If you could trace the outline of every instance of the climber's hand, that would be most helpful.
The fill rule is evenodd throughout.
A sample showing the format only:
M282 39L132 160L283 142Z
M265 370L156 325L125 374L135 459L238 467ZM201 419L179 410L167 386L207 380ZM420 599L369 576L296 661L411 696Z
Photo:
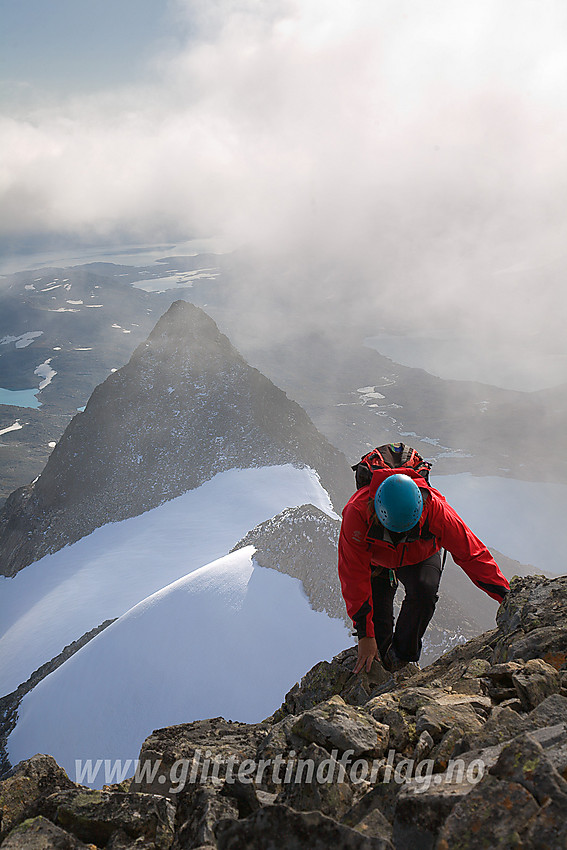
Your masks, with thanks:
M364 668L368 673L370 670L372 662L375 659L379 660L379 656L377 644L374 637L361 637L358 642L358 657L356 665L353 672L356 674L360 672Z

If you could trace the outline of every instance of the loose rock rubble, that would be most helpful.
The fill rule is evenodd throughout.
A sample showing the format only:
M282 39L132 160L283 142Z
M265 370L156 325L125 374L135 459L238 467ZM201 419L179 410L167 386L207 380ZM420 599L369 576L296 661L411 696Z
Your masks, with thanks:
M551 580L538 576L514 580L511 594L498 612L497 628L455 648L423 671L415 665L393 676L375 662L369 674L352 675L356 649L347 649L330 662L320 662L290 691L281 707L262 723L246 724L215 718L157 730L141 746L139 775L126 786L92 790L74 784L49 756L37 756L19 764L0 786L2 848L92 848L162 850L284 850L340 848L351 850L471 850L488 847L520 847L524 850L567 848L567 576Z

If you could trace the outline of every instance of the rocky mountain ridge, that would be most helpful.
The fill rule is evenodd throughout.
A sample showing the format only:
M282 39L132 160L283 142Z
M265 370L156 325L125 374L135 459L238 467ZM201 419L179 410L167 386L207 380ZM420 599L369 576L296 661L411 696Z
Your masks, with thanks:
M159 316L188 289L163 292L146 292L131 285L133 281L165 274L163 266L147 269L103 263L91 263L68 268L45 268L13 274L4 279L0 288L0 389L11 391L38 388L40 380L35 371L39 364L48 362L56 376L35 394L40 405L37 409L0 402L0 432L17 422L19 428L1 435L2 465L0 472L0 505L11 492L35 478L44 468L53 447L78 409L86 404L95 387L113 371L126 363L136 347L147 337ZM213 257L202 257L197 265L213 264Z
M256 369L251 368L203 311L184 301L176 301L163 316L146 341L136 349L129 362L95 389L84 412L74 416L37 481L12 493L0 513L0 572L10 576L31 562L84 536L101 525L139 514L198 485L227 469L265 466L289 463L313 467L340 509L350 495L350 473L346 459L316 429L302 409Z
M351 850L401 850L411 846L439 850L475 850L492 846L555 850L567 846L567 578L517 578L498 615L497 628L454 649L422 671L414 667L391 676L376 661L369 674L352 675L355 648L347 649L331 662L320 662L289 692L281 708L262 723L246 724L215 718L157 730L143 743L135 779L93 790L72 781L47 755L23 761L0 786L2 848L137 848L231 850L292 850L335 847Z

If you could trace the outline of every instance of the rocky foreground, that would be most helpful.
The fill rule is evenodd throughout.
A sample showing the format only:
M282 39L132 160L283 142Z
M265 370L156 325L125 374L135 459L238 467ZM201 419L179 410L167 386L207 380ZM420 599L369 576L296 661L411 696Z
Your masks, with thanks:
M356 649L347 649L331 662L318 663L288 694L280 710L260 724L247 724L215 718L157 730L143 743L135 778L97 791L74 783L50 756L38 755L18 765L0 785L2 850L59 848L73 850L78 848L204 850L281 850L337 848L356 850L495 848L567 848L567 576L551 580L537 576L514 580L511 593L498 613L497 628L459 646L420 672L414 665L392 678L377 662L369 674L351 675Z

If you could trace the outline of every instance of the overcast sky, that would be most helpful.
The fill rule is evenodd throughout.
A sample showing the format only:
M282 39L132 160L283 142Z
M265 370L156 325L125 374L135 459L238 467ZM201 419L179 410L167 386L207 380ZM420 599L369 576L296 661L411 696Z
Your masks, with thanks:
M564 270L567 258L567 4L562 0L175 0L0 0L3 117L0 123L0 238L6 243L40 235L155 242L192 236L219 236L234 245L256 243L269 250L334 261L343 281L347 272L380 284L380 292L422 298L442 317L470 314L473 325L487 309L491 328L503 321L525 333L528 328L545 332L549 322L563 338Z

